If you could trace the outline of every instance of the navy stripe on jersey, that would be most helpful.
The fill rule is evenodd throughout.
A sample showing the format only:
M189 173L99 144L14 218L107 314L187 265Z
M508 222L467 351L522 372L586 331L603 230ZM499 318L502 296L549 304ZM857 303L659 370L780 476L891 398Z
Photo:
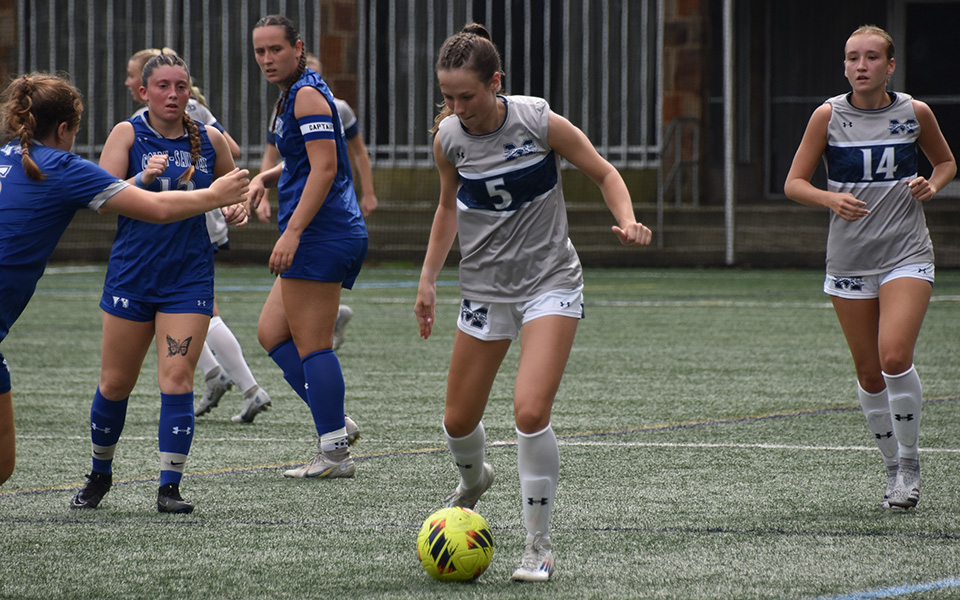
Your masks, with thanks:
M460 173L461 186L457 195L458 201L470 209L501 211L513 211L547 193L557 185L558 175L555 154L552 150L539 161L530 166L512 170L498 172L494 175L484 174L474 178L469 174Z
M829 180L840 183L855 183L890 182L914 176L917 172L917 156L914 143L896 144L827 145L825 152L825 156Z

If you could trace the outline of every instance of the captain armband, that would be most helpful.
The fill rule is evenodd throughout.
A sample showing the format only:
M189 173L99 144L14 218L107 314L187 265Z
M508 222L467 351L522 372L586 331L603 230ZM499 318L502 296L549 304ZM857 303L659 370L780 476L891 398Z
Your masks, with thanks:
M335 134L333 120L332 116L324 115L310 115L298 119L298 124L304 141L309 141L321 139L335 139Z

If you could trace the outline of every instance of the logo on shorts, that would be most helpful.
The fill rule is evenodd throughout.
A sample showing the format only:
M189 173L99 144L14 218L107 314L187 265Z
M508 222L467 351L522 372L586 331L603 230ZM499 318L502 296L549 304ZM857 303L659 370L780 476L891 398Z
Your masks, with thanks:
M839 277L835 279L834 284L835 289L850 291L863 291L863 277L857 276L859 277Z
M473 311L470 307L470 301L464 299L461 306L461 319L470 326L480 329L485 328L488 320L488 309L484 307Z
M112 297L114 307L120 306L125 309L129 308L129 301L128 299L115 296Z

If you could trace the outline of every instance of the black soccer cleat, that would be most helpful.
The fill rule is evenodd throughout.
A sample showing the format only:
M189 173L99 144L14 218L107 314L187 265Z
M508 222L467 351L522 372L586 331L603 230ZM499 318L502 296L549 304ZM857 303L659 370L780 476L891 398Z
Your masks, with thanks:
M179 490L179 485L175 483L170 483L160 487L158 491L157 504L158 512L163 513L188 514L193 512L194 508L193 504L186 501L181 497Z
M77 493L72 500L70 504L70 508L84 508L93 509L97 507L104 496L110 489L112 485L112 474L106 474L93 471L87 477L88 481Z

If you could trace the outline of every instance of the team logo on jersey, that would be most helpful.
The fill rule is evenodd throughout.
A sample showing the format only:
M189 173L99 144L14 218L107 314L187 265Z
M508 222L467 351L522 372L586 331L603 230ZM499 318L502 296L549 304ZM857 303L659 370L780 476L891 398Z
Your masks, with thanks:
M484 307L474 310L471 309L469 300L463 300L461 307L461 319L468 325L480 329L485 328L488 320L488 309Z
M513 160L522 156L539 152L539 150L533 143L533 141L528 139L523 141L523 143L519 146L512 144L504 144L504 157L506 161Z
M892 135L910 134L914 132L919 126L916 120L911 118L901 122L896 119L891 119L889 125L889 130Z
M0 165L0 177L4 177L8 174L11 169L11 165Z
M863 291L863 277L857 277L839 277L835 279L834 286L837 289L852 291Z

